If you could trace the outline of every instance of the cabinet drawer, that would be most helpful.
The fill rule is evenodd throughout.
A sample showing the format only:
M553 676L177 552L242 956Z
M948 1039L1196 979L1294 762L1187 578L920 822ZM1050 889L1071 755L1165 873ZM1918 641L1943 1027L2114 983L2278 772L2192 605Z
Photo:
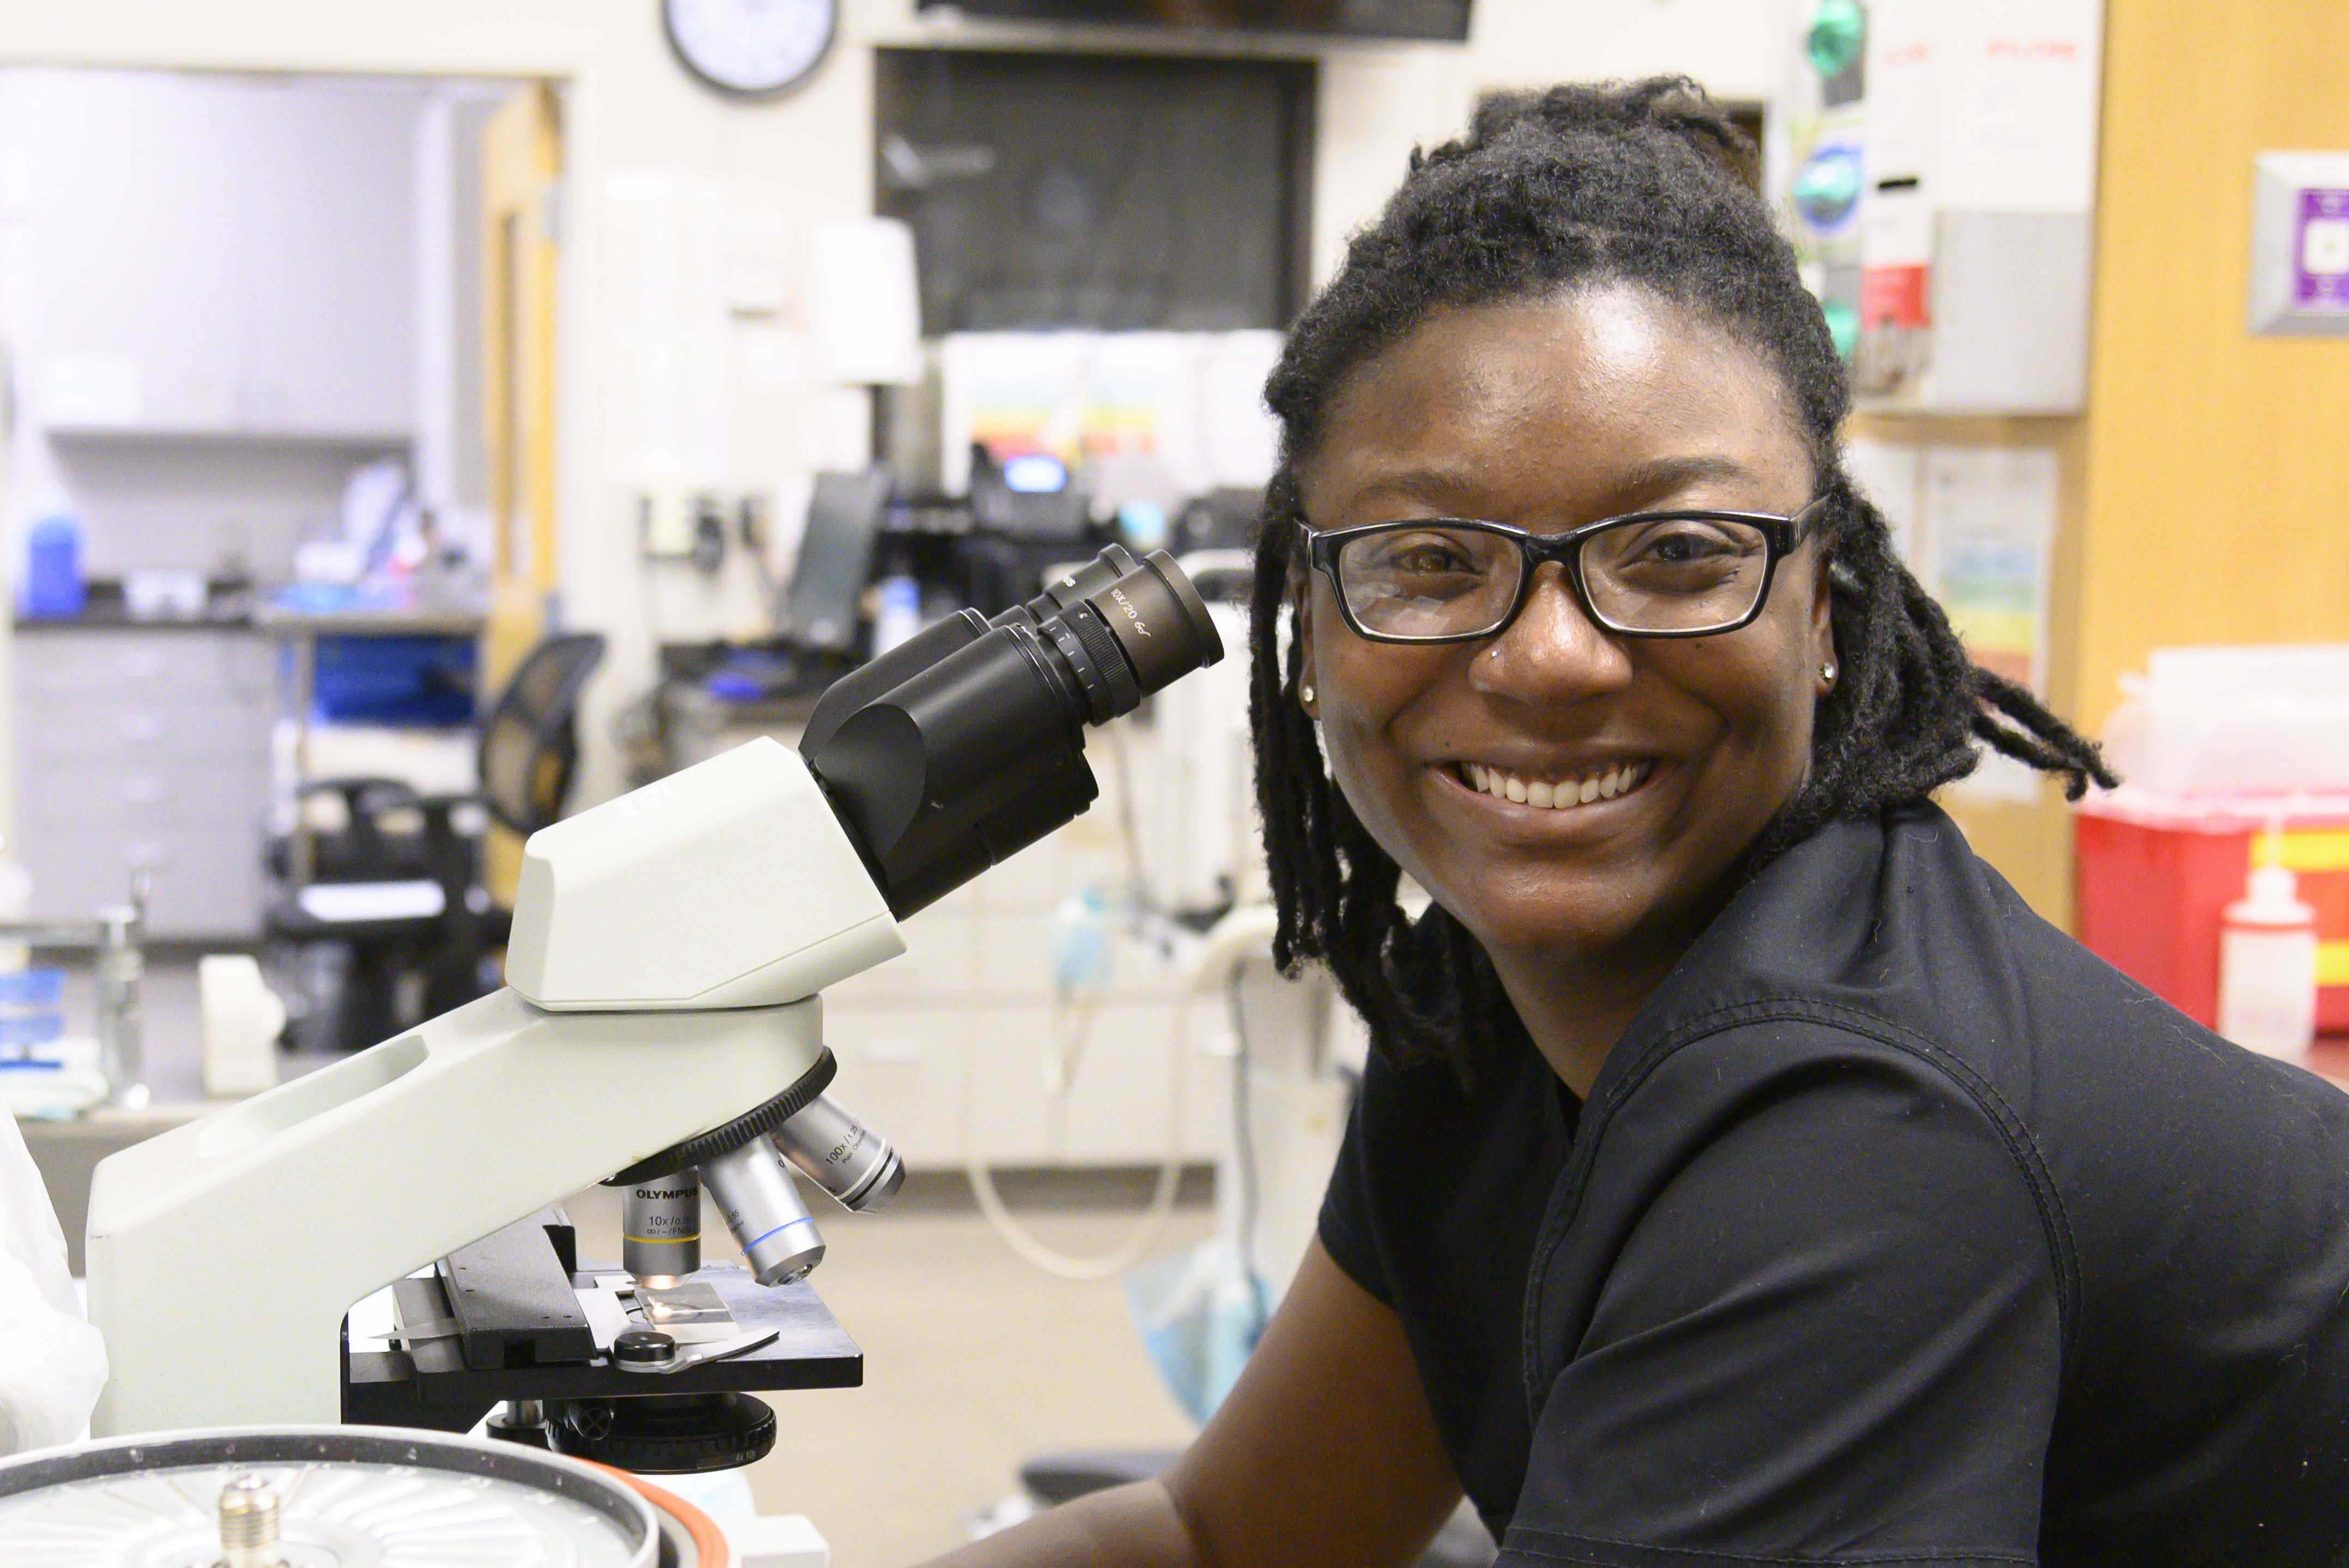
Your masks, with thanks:
M28 707L51 708L59 701L84 701L152 693L180 697L204 696L236 703L266 705L274 691L268 641L244 631L158 631L110 630L50 630L19 635L14 642L15 684Z
M62 762L36 768L25 781L24 813L26 830L116 830L148 834L174 827L254 832L266 802L264 770L257 764L202 762L176 766L159 757L153 765Z
M167 770L191 761L243 762L254 769L265 768L268 752L268 722L265 713L255 706L229 704L209 696L171 702L111 699L24 709L20 718L20 746L35 769L76 761L115 764L135 769Z
M151 834L85 830L26 831L18 847L35 884L31 912L36 919L87 919L99 907L126 901L133 872L144 868L150 877L148 935L167 938L217 937L248 939L258 934L264 883L260 865L260 829L249 826L239 831L168 831Z

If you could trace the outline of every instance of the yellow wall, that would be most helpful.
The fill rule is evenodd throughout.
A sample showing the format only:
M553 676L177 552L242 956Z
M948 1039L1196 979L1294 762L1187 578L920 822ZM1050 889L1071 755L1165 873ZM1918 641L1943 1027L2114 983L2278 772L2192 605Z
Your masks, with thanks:
M2252 160L2260 150L2349 149L2349 4L2323 0L2107 0L2089 397L2085 417L2064 421L1861 421L1888 439L2049 443L2058 450L2063 489L2053 582L2048 696L2053 708L2095 735L2117 700L2119 676L2143 667L2151 647L2188 644L2349 640L2349 340L2253 337L2243 325ZM2069 923L2072 867L2070 816L2052 784L2035 807L1948 801L1977 849L2052 921Z
M2080 542L2078 684L2073 714L2098 727L2117 697L2116 679L2158 645L2349 640L2349 340L2252 337L2243 325L2252 159L2259 150L2349 148L2349 6L2334 0L2108 0L2085 524Z

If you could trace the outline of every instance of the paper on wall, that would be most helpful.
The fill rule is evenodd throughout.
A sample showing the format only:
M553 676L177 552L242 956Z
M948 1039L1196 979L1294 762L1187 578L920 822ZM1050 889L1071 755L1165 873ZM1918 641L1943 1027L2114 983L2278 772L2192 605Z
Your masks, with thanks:
M718 485L726 476L733 411L728 366L726 284L730 212L726 187L718 177L657 172L615 172L606 178L604 195L609 277L607 329L606 419L616 473L624 483L645 487L696 489Z
M919 304L912 230L903 221L883 218L823 219L809 226L806 316L817 364L827 379L841 385L908 385L920 381L923 372Z
M1847 441L1843 454L1844 469L1859 490L1885 516L1897 553L1914 573L1924 575L1920 510L1925 449L1916 445L1862 438Z
M1925 453L1920 529L1932 569L1925 583L1940 602L1974 664L2044 695L2051 568L2059 495L2055 452L2046 448L1936 447ZM2017 762L1991 754L1977 773L1952 789L1969 799L2019 802L2035 801L2041 793L2038 775Z

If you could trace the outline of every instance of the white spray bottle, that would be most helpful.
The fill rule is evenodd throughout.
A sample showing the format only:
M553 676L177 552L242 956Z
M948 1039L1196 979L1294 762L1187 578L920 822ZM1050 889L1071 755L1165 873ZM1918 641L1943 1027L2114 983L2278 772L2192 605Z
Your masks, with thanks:
M2281 822L2272 823L2258 842L2244 899L2228 905L2223 914L2218 1009L2218 1031L2234 1043L2265 1055L2304 1063L2313 1038L2317 993L2317 937L2314 909L2298 898L2295 874L2282 863Z

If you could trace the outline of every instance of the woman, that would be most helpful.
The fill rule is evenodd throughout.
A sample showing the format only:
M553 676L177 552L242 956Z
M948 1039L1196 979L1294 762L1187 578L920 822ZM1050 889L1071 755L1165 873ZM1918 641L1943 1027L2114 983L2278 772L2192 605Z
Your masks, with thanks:
M1295 330L1268 393L1286 436L1259 553L1253 656L1260 792L1285 962L1324 962L1371 1027L1376 1048L1311 1253L1232 1396L1164 1481L1096 1495L954 1557L954 1563L1342 1564L1408 1563L1464 1488L1514 1562L1661 1568L1805 1564L2320 1564L2349 1561L2349 1096L2199 1028L2035 918L1927 799L1992 748L2084 787L2108 779L2095 752L2016 686L1974 668L1837 460L1847 383L1790 253L1733 170L1749 150L1688 84L1660 81L1493 103L1464 140L1427 155ZM1433 900L1415 924L1396 905L1401 872Z

